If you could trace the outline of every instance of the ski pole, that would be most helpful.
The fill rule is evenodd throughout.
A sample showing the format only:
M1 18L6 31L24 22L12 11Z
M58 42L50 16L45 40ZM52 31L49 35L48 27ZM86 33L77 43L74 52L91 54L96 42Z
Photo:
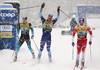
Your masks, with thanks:
M21 8L18 10L30 9L31 8L40 7L42 5L36 5L38 6L33 6L29 7Z
M39 50L34 40L32 39L38 51L39 51Z
M92 61L92 57L91 48L91 44L90 47L90 53L91 63Z
M65 12L60 9L60 11L68 17L71 18L70 16L65 13Z
M74 58L74 46L72 46L72 61Z

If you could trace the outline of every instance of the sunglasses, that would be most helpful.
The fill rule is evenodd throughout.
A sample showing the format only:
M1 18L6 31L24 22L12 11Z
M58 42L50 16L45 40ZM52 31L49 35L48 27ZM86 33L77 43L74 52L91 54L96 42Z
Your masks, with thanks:
M50 16L48 19L52 19Z
M83 21L79 21L79 23L85 23Z

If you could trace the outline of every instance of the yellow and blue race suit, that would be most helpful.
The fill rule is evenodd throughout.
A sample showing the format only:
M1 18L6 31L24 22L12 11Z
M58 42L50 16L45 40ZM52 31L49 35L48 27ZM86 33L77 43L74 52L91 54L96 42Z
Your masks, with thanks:
M17 26L17 34L18 36L20 29L21 31L21 36L17 44L16 49L16 57L18 53L22 44L25 42L23 41L26 41L28 48L33 55L34 52L32 48L31 49L31 44L29 32L31 30L32 35L34 35L34 31L32 27L30 26L32 26L31 23L27 23L29 22L25 23L19 23Z

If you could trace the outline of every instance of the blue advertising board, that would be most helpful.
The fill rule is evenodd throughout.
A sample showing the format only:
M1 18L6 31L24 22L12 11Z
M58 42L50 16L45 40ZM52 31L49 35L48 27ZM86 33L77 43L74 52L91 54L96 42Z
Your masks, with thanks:
M13 9L6 9L8 10L3 9L1 10L0 8L0 22L4 22L1 24L0 25L0 50L4 49L8 49L15 50L16 44L16 26L18 21L17 18L17 10ZM5 24L5 22L8 22L10 24ZM14 24L11 24L12 21Z

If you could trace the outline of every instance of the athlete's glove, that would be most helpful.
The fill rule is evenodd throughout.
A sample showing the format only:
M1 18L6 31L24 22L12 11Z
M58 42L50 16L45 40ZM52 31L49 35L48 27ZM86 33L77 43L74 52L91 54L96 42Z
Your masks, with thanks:
M93 44L91 43L93 42L89 41L89 45Z
M31 38L32 40L34 37L34 35L32 35Z
M16 36L18 41L19 41L19 36Z
M75 44L73 41L72 44L73 48Z
M58 13L60 10L60 5L57 9Z
M45 7L45 3L44 2L41 6L41 8L44 8Z

